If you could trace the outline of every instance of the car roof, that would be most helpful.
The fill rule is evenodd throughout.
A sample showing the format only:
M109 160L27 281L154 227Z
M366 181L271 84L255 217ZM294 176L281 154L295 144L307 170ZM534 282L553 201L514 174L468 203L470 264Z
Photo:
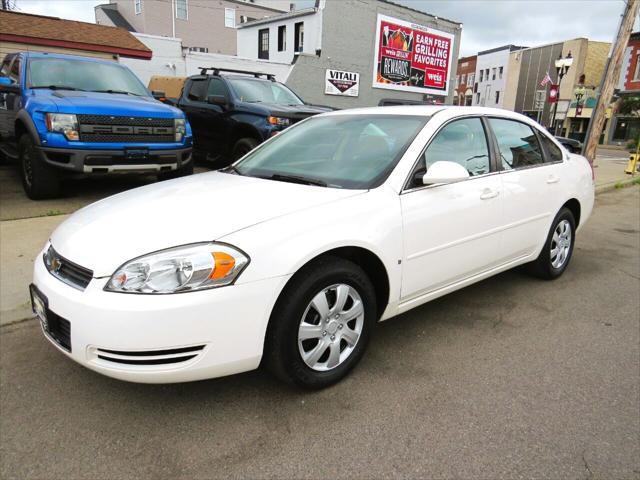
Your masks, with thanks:
M518 113L503 109L486 107L460 106L430 105L399 105L397 106L374 107L347 109L329 112L322 114L323 116L332 115L359 114L380 114L404 116L405 115L432 116L441 112L446 112L451 117L472 115L497 116L505 118L510 118L535 125L539 128L544 128L533 120L526 116Z

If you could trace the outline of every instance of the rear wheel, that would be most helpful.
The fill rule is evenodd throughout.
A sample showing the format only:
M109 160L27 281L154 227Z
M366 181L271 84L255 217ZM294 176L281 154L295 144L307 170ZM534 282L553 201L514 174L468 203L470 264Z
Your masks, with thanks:
M268 367L279 378L309 389L324 388L342 379L360 360L367 346L376 317L375 292L370 280L359 266L342 258L328 257L314 262L299 272L281 294L271 318L266 340L265 359Z
M536 276L545 279L554 279L560 276L566 270L571 258L575 241L575 220L571 211L566 208L562 208L555 218L542 251L537 259L529 265L529 271Z
M235 143L232 153L233 161L235 161L241 158L255 148L259 143L256 139L248 137L242 138Z
M60 174L53 168L45 163L41 153L36 149L33 141L27 133L20 137L18 144L18 151L20 168L23 187L28 197L35 200L57 197L60 192Z

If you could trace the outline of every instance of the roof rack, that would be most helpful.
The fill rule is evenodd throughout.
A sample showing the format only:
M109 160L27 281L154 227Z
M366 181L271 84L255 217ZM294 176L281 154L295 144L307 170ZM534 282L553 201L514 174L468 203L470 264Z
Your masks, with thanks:
M243 74L252 75L256 78L260 78L262 76L266 77L269 81L275 81L275 77L274 74L265 73L232 69L221 68L215 67L197 67L201 69L200 74L202 75L206 75L208 71L212 71L213 76L219 76L221 72L226 72Z

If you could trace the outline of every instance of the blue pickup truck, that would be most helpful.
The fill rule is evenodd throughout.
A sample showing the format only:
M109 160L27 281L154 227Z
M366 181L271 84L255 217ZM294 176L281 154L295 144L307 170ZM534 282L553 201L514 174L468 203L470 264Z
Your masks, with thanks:
M183 112L157 100L128 68L111 61L59 54L23 52L7 55L0 66L0 151L6 158L18 159L24 190L31 199L51 198L60 194L60 180L66 174L85 175L124 172L157 173L161 180L191 174L193 170L191 128Z

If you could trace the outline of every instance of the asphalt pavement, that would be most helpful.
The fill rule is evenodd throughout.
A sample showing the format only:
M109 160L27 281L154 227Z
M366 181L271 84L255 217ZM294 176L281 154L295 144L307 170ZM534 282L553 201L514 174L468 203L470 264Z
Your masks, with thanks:
M640 479L640 187L634 186L599 195L594 215L578 236L572 263L562 278L550 283L531 278L516 269L442 298L379 325L365 358L346 380L324 391L307 393L279 383L262 371L195 383L162 386L129 384L101 376L69 361L44 339L34 319L0 328L0 478L14 478L351 478L582 478Z

